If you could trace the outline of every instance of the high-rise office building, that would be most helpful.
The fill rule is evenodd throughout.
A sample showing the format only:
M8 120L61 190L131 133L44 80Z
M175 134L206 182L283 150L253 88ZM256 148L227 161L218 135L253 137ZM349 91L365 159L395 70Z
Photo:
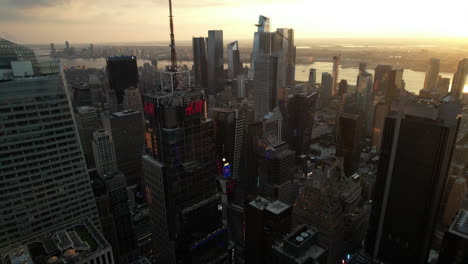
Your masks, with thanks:
M215 95L220 92L224 89L224 62L223 39L223 30L208 30L207 57L207 66L208 88L208 93L210 96Z
M114 144L115 152L117 160L118 169L126 176L128 185L141 184L141 156L143 152L144 138L142 114L140 112L131 110L126 110L122 112L118 112L108 115L104 115L102 120L104 129L109 133Z
M442 103L438 106L428 105L423 102L409 101L402 106L400 111L395 115L388 116L385 120L382 143L377 175L377 179L366 242L366 251L375 258L388 263L427 263L433 230L440 211L441 198L446 181L459 120L457 116L460 110L456 103Z
M278 28L276 32L271 33L270 44L270 55L278 57L278 84L279 88L284 88L289 85L292 85L295 79L295 70L296 52L296 48L294 45L294 30L289 28Z
M57 55L55 45L54 43L50 43L50 55L51 57L55 57Z
M232 80L232 95L237 98L245 98L246 96L246 80L245 75L237 75L235 79Z
M92 169L95 168L95 160L94 162L92 143L93 137L93 133L101 128L101 124L98 113L97 114L97 109L91 106L82 106L77 108L77 112L75 116L76 121L80 138L81 147L82 147L85 159L88 169Z
M259 22L255 25L258 27L257 32L254 33L254 36L253 45L250 64L251 66L249 73L249 79L252 79L254 75L255 63L256 60L258 56L261 56L265 55L263 49L260 47L265 45L265 43L259 43L261 42L265 42L264 40L260 40L262 34L263 33L267 32L267 34L270 30L270 18L260 15L259 18Z
M70 56L72 55L72 51L71 49L68 41L65 41L65 54L66 56Z
M333 58L333 62L332 81L332 96L336 96L338 92L338 88L339 72L341 63L340 59L340 55L338 56L334 56Z
M277 103L278 85L277 87L278 65L278 57L264 57L258 58L255 62L254 89L254 97L255 119L261 121L265 115L276 107Z
M466 83L468 72L468 58L464 58L458 62L458 65L457 70L454 76L452 84L451 91L455 96L457 99L461 99L463 95L464 89Z
M113 142L109 134L106 130L102 129L94 132L93 137L92 145L95 163L97 172L99 176L103 177L106 173L116 171L118 170L115 151Z
M320 234L318 241L320 244L328 248L328 264L339 263L344 253L345 240L344 236L345 226L345 220L344 203L341 202L340 197L342 194L342 187L339 181L341 175L334 175L335 167L328 168L328 170L323 167L319 167L313 174L310 180L306 182L304 188L298 197L294 206L293 215L295 224L306 224L314 227Z
M427 69L425 77L423 90L430 92L431 91L436 91L437 83L438 78L440 70L440 61L439 59L431 58L429 61L429 65Z
M131 87L126 89L125 89L124 93L123 102L123 110L133 110L137 111L141 113L143 112L143 107L141 94L139 89L135 87Z
M289 149L287 144L284 142L276 140L272 142L267 139L262 138L258 140L257 160L258 168L258 190L259 194L266 198L273 200L278 200L290 205L293 205L298 191L294 180L295 152Z
M459 264L468 262L468 210L460 209L458 213L453 220L449 228L446 232L442 244L438 260L438 263L453 263Z
M255 263L262 264L271 263L272 247L273 245L282 240L283 236L289 233L291 229L291 218L292 206L291 206L279 201L273 201L260 196L246 205L246 210L245 221L245 249L246 263Z
M193 57L193 61L194 81L196 86L200 86L204 88L208 88L208 82L207 49L207 39L203 37L193 37L192 40Z
M401 90L404 89L403 73L404 69L391 69L393 70L388 70L386 75L387 77L386 82L387 80L387 86L385 91L384 92L385 99L387 102L391 102L395 99L399 97L400 93Z
M215 108L213 109L214 130L215 128L216 147L217 163L225 166L229 166L229 175L218 172L218 176L231 177L237 179L241 171L241 154L245 137L245 118L239 115L239 111L234 109Z
M322 75L320 93L320 105L323 107L328 105L330 101L332 96L332 92L333 80L332 75L326 72L323 72Z
M450 82L450 78L442 78L439 74L437 82L437 87L436 89L437 93L443 96L444 96L449 92Z
M339 126L340 130L338 131L336 149L336 156L342 158L345 175L349 177L354 174L358 170L359 166L361 150L362 124L361 116L355 114L343 113L339 118Z
M201 91L188 89L173 93L160 93L144 96L144 110L146 122L146 143L147 155L143 155L143 167L145 182L145 191L148 203L150 218L154 228L153 232L154 252L156 259L162 263L211 263L227 257L225 240L228 231L222 224L222 214L218 207L221 203L219 195L216 190L216 150L214 142L214 125L212 120L205 118L205 100Z
M138 255L137 241L133 229L130 211L129 209L126 178L123 174L118 171L111 171L113 172L108 172L102 177L106 188L110 204L110 212L112 215L114 224L117 231L117 243L112 245L115 253L118 257L116 263L127 264Z
M384 93L387 89L387 78L388 80L387 72L392 69L392 66L388 65L378 65L375 69L374 73L373 92L374 95L383 95Z
M78 135L65 90L66 85L59 74L59 63L47 63L48 67L55 66L55 74L26 77L0 82L0 207L3 211L0 215L0 248L25 238L48 230L56 226L80 217L88 217L99 229L100 226L92 191L85 164L83 153L79 144ZM14 62L14 57L21 56L22 49L16 44L8 46L8 42L0 41L0 63ZM10 67L13 76L25 74L23 72L17 73ZM35 65L40 69L41 63ZM31 61L23 61L31 65Z
M372 74L366 73L368 72L363 71L358 74L356 85L356 101L357 107L361 113L365 114L368 112L369 108L372 103L372 97L373 79Z
M243 67L242 63L240 59L240 54L238 41L234 41L234 42L228 44L227 48L228 64L228 78L231 79L235 78L242 73Z
M314 89L316 84L316 77L317 73L316 69L312 68L309 71L308 84L309 88L310 88Z
M138 77L137 58L133 56L127 57L110 57L106 58L106 68L109 84L109 88L115 92L117 100L117 102L119 105L123 103L123 98L125 93L125 89L132 87L137 87L138 81Z
M313 92L311 93L304 93L293 95L293 97L289 99L288 110L289 115L287 128L287 141L291 148L296 152L296 157L308 153L310 142L311 144L311 137L315 114L315 109L319 93L317 92Z

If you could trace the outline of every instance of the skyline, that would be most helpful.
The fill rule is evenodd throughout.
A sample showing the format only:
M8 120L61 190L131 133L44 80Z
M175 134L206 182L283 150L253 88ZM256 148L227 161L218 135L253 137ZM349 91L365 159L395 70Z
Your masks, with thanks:
M204 36L208 30L222 29L226 39L251 39L256 29L254 25L259 14L272 18L272 28L294 28L297 39L332 38L396 38L400 37L423 38L455 38L461 40L468 37L468 29L463 21L464 11L468 7L468 3L458 0L446 0L442 6L435 0L406 2L398 0L386 7L385 13L379 12L375 4L369 0L361 1L359 5L348 1L341 1L336 5L331 6L329 2L323 1L289 0L287 4L282 1L257 1L253 4L245 0L217 2L210 0L197 1L175 0L174 5L176 40L189 40L193 36ZM21 43L44 43L69 41L73 42L86 40L90 42L124 42L129 40L140 41L164 41L169 39L167 0L142 0L130 3L125 0L110 1L104 0L80 0L76 1L66 0L1 0L2 6L0 13L0 35ZM413 12L423 6L425 12ZM334 6L339 6L335 11Z

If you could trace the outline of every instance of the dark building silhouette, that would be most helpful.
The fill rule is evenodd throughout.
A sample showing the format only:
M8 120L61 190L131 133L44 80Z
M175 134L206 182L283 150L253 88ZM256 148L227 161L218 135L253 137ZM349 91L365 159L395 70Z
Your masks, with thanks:
M240 57L240 54L238 41L234 41L234 42L228 44L227 49L228 55L227 53L228 61L228 77L229 79L233 79L235 78L242 73L243 67Z
M145 182L145 191L148 203L150 217L153 227L154 253L158 261L162 263L216 263L222 259L229 258L226 249L227 228L222 225L222 211L217 209L221 202L216 189L216 153L213 121L204 117L205 101L202 92L186 90L172 94L166 93L160 93L144 96L144 108L146 123L146 143L147 155L143 155L143 167Z
M195 85L200 86L204 88L208 88L208 78L207 54L207 38L201 37L192 37L193 60L193 68Z
M446 232L442 244L439 256L438 263L448 263L457 264L468 263L468 210L460 209L458 213L453 220L449 228Z
M354 114L344 113L339 118L340 126L339 124L340 129L337 136L336 152L336 156L343 158L343 166L345 175L349 177L357 171L359 167L361 149L362 125L362 121L360 116Z
M373 202L365 248L370 255L386 263L427 263L433 230L438 215L441 199L447 177L453 147L458 125L457 117L457 111L445 111L449 109L456 110L448 105L431 106L424 103L411 102L404 105L405 112L400 112L385 119L385 123Z
M128 201L127 185L125 175L117 171L106 173L103 178L107 190L107 194L109 197L110 207L117 232L117 247L112 246L114 251L119 255L118 263L128 263L138 255L137 241L133 230L131 218Z
M109 133L114 144L116 158L118 169L124 174L127 179L127 185L141 184L141 156L143 152L144 139L143 124L142 116L141 112L130 110L126 110L121 112L117 112L109 115L104 115L102 120L104 129Z
M207 62L208 92L209 96L214 95L224 90L224 66L223 31L221 30L208 30L207 57Z
M320 93L320 103L321 107L329 106L328 105L332 97L332 93L333 79L331 74L324 72L323 71L322 75Z
M375 69L374 73L373 92L374 95L378 95L383 94L386 90L388 77L387 76L387 72L392 69L392 66L388 65L378 65Z
M117 98L117 102L119 105L123 103L124 91L128 88L133 87L137 87L138 81L138 75L137 60L135 56L130 56L126 57L112 57L106 58L106 62L107 68L106 68L109 84L109 89L114 90Z
M93 190L103 230L103 234L107 241L111 244L116 262L123 264L130 263L137 255L138 250L136 238L133 230L128 202L128 196L126 186L126 180L124 175L117 171L114 171L106 173L103 177L95 175L91 177Z
M272 246L283 238L283 236L290 232L291 226L291 216L292 208L291 206L279 201L272 201L262 197L258 197L246 206L245 227L245 241L246 263L253 263L262 264L271 263L272 250Z
M295 183L293 182L295 161L295 152L289 149L287 143L280 141L272 142L260 137L257 143L258 147L257 153L258 155L258 177L259 194L271 200L279 200L290 205L294 204L297 192Z
M316 103L318 96L317 91L312 93L305 93L297 94L290 98L288 104L288 110L287 141L290 146L290 148L296 152L296 156L307 154L309 146L311 142L311 137L313 125Z
M267 113L271 111L277 106L278 94L278 58L271 56L269 57L258 57L255 62L254 81L254 105L255 109L254 112L256 121L262 121L264 117Z
M460 60L458 64L457 71L454 75L452 83L451 91L455 96L458 99L462 99L463 93L467 78L468 74L468 58L463 58L465 59Z

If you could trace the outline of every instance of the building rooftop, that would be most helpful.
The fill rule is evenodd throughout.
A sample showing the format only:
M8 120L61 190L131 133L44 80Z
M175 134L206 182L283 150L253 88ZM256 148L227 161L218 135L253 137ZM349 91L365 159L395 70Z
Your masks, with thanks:
M452 224L451 224L448 232L450 232L457 235L465 238L468 239L468 211L461 208L452 222Z
M280 214L289 208L290 208L290 206L278 200L277 201L271 202L267 205L265 209L277 215Z
M32 264L47 263L51 264L76 263L94 254L110 247L108 243L91 222L86 217L81 220L58 227L43 233L31 237L10 246L0 249L0 263L9 264Z
M126 116L133 115L137 113L139 114L141 112L134 110L123 110L125 111L117 112L113 113L112 115L117 117L121 117Z

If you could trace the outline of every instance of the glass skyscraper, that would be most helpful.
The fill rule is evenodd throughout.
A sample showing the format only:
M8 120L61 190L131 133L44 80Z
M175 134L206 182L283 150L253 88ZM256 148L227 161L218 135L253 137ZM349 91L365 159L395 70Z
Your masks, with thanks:
M0 217L0 248L14 242L78 218L86 217L93 221L96 226L100 228L96 207L86 167L82 149L79 143L76 127L64 87L66 85L58 72L58 63L55 63L55 74L12 79L8 81L0 82ZM14 56L3 51L8 50L18 50L17 58L24 50L13 43L10 48L3 46L0 52L0 59L2 63L8 61L14 62ZM31 67L32 62L40 69L41 65L36 63L33 58L32 61L23 61ZM21 75L24 73L12 71L12 76ZM48 63L49 70L53 64ZM2 39L2 46L6 43Z

